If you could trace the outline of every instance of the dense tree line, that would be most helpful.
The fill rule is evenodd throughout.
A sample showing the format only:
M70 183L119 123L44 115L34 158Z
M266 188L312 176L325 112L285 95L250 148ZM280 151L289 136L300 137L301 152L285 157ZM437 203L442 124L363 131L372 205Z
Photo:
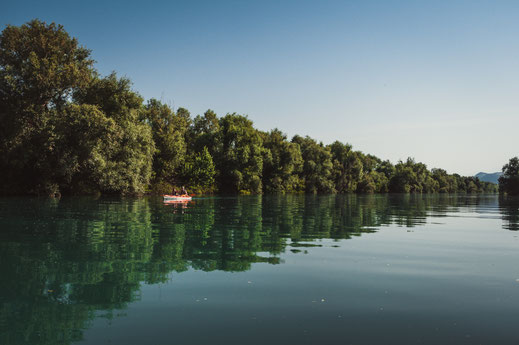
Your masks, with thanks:
M114 74L102 76L94 69L90 51L79 45L76 39L69 36L62 26L34 20L19 27L7 25L0 37L0 194L22 194L95 193L140 194L148 191L163 193L183 185L196 192L245 193L284 192L331 193L371 193L496 192L496 186L474 178L448 174L442 169L427 169L426 165L410 159L394 164L352 149L351 145L338 142L326 145L311 138L297 135L290 139L277 128L267 133L254 128L252 121L245 116L234 113L219 117L211 110L193 118L186 108L175 109L153 98L145 103L142 97L131 89L131 82Z

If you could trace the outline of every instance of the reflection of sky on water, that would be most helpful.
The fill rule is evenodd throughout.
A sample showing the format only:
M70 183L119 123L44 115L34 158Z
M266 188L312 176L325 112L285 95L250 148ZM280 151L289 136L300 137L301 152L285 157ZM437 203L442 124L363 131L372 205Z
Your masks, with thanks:
M294 342L309 344L323 338L335 342L349 338L354 343L378 343L391 334L402 343L415 343L420 339L429 344L450 337L460 343L471 343L462 333L477 335L479 342L492 339L509 340L512 333L508 327L519 307L515 263L519 257L517 236L506 230L519 230L519 200L495 196L425 195L312 196L290 195L216 198L201 198L186 205L164 205L159 198L119 199L64 198L60 200L30 199L0 199L0 344L69 344L83 339L88 344L102 343L110 339L115 343L137 344L146 342L145 336L158 338L157 343L169 343L172 329L180 343L199 343L212 339L216 342L280 343L289 332ZM233 332L224 331L231 326L238 329ZM478 326L484 319L485 327Z

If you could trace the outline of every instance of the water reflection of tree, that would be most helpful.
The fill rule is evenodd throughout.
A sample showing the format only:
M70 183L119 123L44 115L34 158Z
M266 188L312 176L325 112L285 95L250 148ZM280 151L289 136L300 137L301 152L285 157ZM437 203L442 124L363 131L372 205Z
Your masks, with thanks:
M121 309L139 298L139 290L142 283L154 283L168 281L172 272L181 272L189 269L239 271L249 270L252 264L262 262L278 264L287 247L307 246L318 238L347 239L365 232L372 232L384 225L416 226L424 223L432 211L436 217L453 212L463 203L478 204L478 200L442 195L337 195L323 196L301 195L201 199L180 212L174 205L163 205L160 200L147 199L97 200L82 198L43 201L39 200L11 199L1 205L0 230L0 344L69 344L82 338L82 331L100 310L108 317L117 309ZM517 208L500 201L501 207L506 210L507 221L517 229L518 217Z
M93 200L77 200L69 203L55 202L41 202L35 199L30 206L24 201L10 201L3 220L0 241L0 327L0 344L68 344L81 338L82 330L93 317L96 310L111 311L125 306L136 299L140 281L144 280L143 271L136 270L135 266L149 258L152 234L149 220L150 214L147 201L107 202L99 203Z
M499 206L503 221L503 228L508 230L517 231L519 230L519 197L515 196L499 196Z

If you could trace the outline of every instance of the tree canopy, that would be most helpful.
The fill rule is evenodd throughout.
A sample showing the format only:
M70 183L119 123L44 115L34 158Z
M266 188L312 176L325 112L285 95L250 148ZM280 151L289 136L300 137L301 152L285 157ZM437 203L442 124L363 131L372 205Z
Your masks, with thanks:
M473 177L463 177L438 169L429 170L426 165L411 158L396 164L353 149L352 145L336 141L328 145L307 136L296 135L290 139L281 130L259 131L246 115L230 113L220 117L212 110L193 117L186 108L175 109L156 99L145 101L133 88L130 80L114 73L102 77L95 68L89 50L83 47L59 25L33 20L21 26L7 26L0 35L0 194L25 194L96 193L141 194L147 192L165 193L182 186L197 192L246 193L280 193L295 192L318 193L373 193L496 192L496 186ZM506 165L500 185L502 190L512 194L518 194L516 158Z
M503 174L499 179L499 187L502 192L512 195L519 195L519 157L514 157L509 160L509 163L505 164L502 169Z

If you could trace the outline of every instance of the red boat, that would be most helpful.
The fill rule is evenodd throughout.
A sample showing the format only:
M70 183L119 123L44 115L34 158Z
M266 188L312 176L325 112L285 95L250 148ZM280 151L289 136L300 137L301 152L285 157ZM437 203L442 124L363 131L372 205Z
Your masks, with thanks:
M184 202L191 201L192 199L192 197L186 194L182 195L163 195L164 201L165 202Z

